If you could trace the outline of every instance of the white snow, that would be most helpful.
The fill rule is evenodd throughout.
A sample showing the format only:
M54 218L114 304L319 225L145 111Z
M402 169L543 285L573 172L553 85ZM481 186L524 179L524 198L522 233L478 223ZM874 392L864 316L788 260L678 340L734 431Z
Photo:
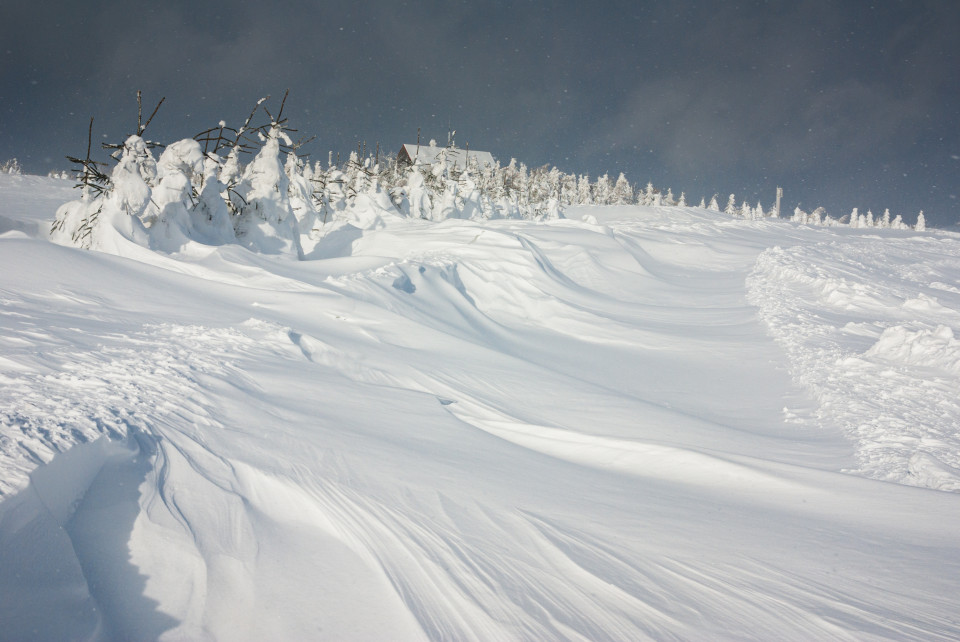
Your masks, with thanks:
M101 253L52 244L46 234L57 207L75 196L68 181L0 174L0 639L304 640L541 639L955 639L960 636L960 357L960 235L944 232L810 227L779 220L747 221L693 207L572 207L558 220L431 221L378 216L375 225L332 223L299 261L238 246L189 243L153 250L117 239ZM172 177L176 161L158 163Z

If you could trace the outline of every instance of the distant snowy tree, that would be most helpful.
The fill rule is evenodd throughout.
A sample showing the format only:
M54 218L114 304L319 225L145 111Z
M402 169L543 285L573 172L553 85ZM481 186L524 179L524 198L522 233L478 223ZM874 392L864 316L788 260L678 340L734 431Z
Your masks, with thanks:
M681 192L681 194L677 204L678 207L687 207L687 205L684 192ZM702 202L701 204L701 208L703 206Z
M17 158L12 158L0 164L0 174L18 175L22 174L22 168Z
M648 181L645 189L637 202L642 205L650 206L654 204L656 191L652 183Z
M915 227L914 226L915 231L921 232L926 230L925 219L924 215L922 210L918 213L917 221Z
M580 175L577 180L577 190L576 203L580 205L589 205L593 204L592 191L590 180L588 175Z
M561 181L560 203L564 206L572 205L577 203L578 189L578 183L576 175L572 174L564 174Z
M611 203L615 205L625 205L633 203L633 189L623 173L621 171L613 188L611 195Z
M908 226L903 222L901 215L897 214L895 218L891 223L891 229L904 229Z
M706 198L702 197L700 203L698 207L702 209L706 209L707 208L706 204L705 199Z
M432 207L429 195L419 163L410 166L407 173L406 180L406 194L409 205L409 211L405 213L414 218L429 219L432 217Z
M724 213L730 216L737 216L737 208L734 194L730 194L728 198L727 204L724 210Z
M711 199L711 200L707 209L716 212L720 212L720 208L717 200L718 196L717 194L714 194Z
M818 226L824 224L825 211L823 207L817 207L808 217L810 224Z
M853 228L860 228L860 216L857 208L853 208L853 209L850 215L849 226Z
M880 228L889 228L891 225L891 217L890 212L888 208L886 208L881 219L880 224Z
M867 213L865 222L865 226L870 228L874 227L874 216L871 209L868 208L868 212Z
M608 205L611 203L612 195L612 190L609 177L606 173L598 178L594 190L593 196L595 204L600 205Z

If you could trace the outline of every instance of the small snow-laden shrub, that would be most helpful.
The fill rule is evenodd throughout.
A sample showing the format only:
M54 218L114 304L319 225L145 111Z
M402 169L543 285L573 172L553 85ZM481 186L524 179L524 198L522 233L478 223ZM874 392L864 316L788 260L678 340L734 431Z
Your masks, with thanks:
M216 245L237 242L231 213L224 197L227 187L220 180L220 158L209 152L203 157L202 173L197 201L193 211L193 217L195 228L199 233L197 240L212 245Z
M51 232L51 240L62 244L117 253L125 240L145 247L149 247L149 237L143 218L149 218L148 209L151 204L151 184L157 177L157 168L150 151L140 136L129 136L121 149L118 163L111 172L109 189L96 196L86 189L80 199L59 207Z
M430 198L419 163L410 166L406 176L406 181L401 192L401 213L413 218L422 219L430 219L432 214L432 204Z
M22 173L22 168L17 158L12 158L0 164L0 174L21 175Z
M284 166L284 171L288 180L288 195L289 205L297 223L298 232L302 235L311 235L319 226L318 211L313 199L312 170L291 151L287 156Z
M263 145L253 160L245 169L234 191L241 203L235 225L238 241L253 251L269 254L285 254L303 258L296 218L292 211L289 196L289 180L280 161L280 143L282 139L288 145L293 144L280 126L273 126L263 138Z
M191 139L185 139L167 146L161 155L157 165L157 184L152 193L152 201L153 207L144 220L150 231L154 248L169 251L176 251L185 245L197 233L190 214L195 205L193 198L193 181L199 181L202 176L204 158L199 143Z
M460 211L460 218L475 220L483 218L483 209L481 203L481 193L474 178L470 167L462 173L459 179L458 191L459 195L457 205Z
M381 188L379 178L379 170L375 165L371 168L368 163L360 172L361 177L356 180L356 190L344 213L348 222L355 227L362 229L376 229L384 227L388 222L396 222L402 218L386 191Z

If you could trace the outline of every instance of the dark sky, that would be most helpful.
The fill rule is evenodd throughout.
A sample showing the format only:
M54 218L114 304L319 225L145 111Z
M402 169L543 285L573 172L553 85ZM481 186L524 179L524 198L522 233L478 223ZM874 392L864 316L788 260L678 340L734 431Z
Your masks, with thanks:
M143 2L15 1L0 5L0 161L16 156L30 173L68 168L64 155L83 155L89 118L95 117L95 136L113 142L136 129L136 89L152 107L162 95L167 99L146 135L163 143L192 135L222 120L239 125L258 97L291 91L285 113L302 134L318 135L309 148L316 159L355 148L361 139L394 152L422 128L424 138L446 142L448 124L457 130L457 144L490 151L504 163L513 156L531 166L550 164L574 173L625 173L633 182L684 191L692 202L716 193L771 205L776 185L785 187L785 206L824 207L839 217L855 206L879 213L885 206L912 222L921 208L932 225L960 221L960 3L955 0L672 2L495 1L209 2L174 0Z

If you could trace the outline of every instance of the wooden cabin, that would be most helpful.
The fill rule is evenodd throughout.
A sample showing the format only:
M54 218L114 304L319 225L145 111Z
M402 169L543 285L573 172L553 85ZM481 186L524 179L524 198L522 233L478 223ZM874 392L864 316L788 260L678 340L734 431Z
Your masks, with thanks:
M397 162L401 165L411 165L418 161L421 165L429 166L439 162L441 155L445 152L446 161L451 168L460 171L466 169L468 162L475 162L479 168L488 164L493 166L495 161L492 155L488 152L461 149L454 147L440 147L433 145L404 144L397 155Z

